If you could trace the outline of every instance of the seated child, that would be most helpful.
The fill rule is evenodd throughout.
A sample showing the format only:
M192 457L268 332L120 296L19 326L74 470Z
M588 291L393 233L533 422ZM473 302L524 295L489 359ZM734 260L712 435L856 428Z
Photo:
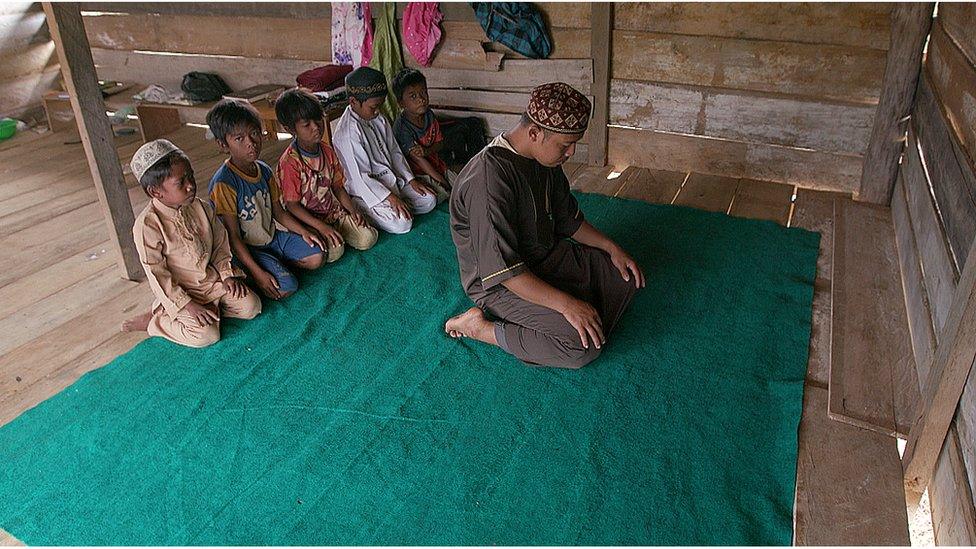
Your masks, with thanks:
M401 150L414 173L428 176L448 192L457 175L450 170L438 154L443 145L443 136L438 122L429 106L429 100L426 79L420 71L410 68L404 68L394 78L392 84L395 96L402 111L393 123L394 134Z
M357 250L367 250L377 242L378 233L365 218L344 188L345 180L343 170L333 149L324 141L324 112L317 98L307 91L294 88L282 93L275 105L277 120L295 137L291 144L282 154L277 164L276 171L286 209L300 221L318 233L322 240L331 246L327 251L327 262L333 262L342 256L345 242Z
M122 324L125 331L147 331L152 336L160 336L179 344L191 347L205 347L218 341L220 337L219 323L221 316L251 320L261 312L261 301L242 281L240 272L233 267L227 232L210 205L196 197L196 184L189 160L181 150L164 138L145 143L137 150L130 163L131 170L151 200L134 222L133 235L138 254L155 297L151 310Z
M380 113L380 107L387 95L386 81L383 73L368 67L361 67L346 75L345 82L350 104L339 119L333 140L335 149L346 172L346 188L355 202L378 228L396 234L407 233L412 227L412 215L428 213L438 204L435 191L414 176L397 144L390 124Z
M281 205L279 184L271 168L258 159L262 146L261 126L258 112L249 104L232 100L221 100L208 113L207 122L219 146L229 157L212 177L209 186L209 194L217 212L226 226L235 258L247 271L254 280L256 285L267 297L278 300L293 293L298 289L298 282L286 265L312 270L321 266L326 258L326 247L318 235L289 214ZM275 222L281 224L286 230L276 230Z

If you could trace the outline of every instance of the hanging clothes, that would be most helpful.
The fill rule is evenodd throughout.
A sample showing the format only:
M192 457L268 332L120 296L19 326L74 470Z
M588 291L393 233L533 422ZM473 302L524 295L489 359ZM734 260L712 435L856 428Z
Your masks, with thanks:
M365 34L362 46L362 64L367 67L372 60L373 52L373 41L374 37L373 28L373 22L371 5L369 1L361 3L362 9L362 13L365 25Z
M395 74L403 68L403 60L395 26L395 4L391 2L373 4L379 12L375 20L375 32L373 42L373 55L369 66L382 72L386 78L388 91L387 98L381 107L381 111L392 124L400 110L390 82Z
M358 2L332 2L331 30L332 36L332 62L337 65L350 65L357 68L363 65L362 56L363 45L366 34L366 21L364 17L362 3Z
M548 58L552 50L552 42L542 14L533 4L520 2L471 2L476 16L489 39L498 42L527 57L537 59Z
M439 9L438 2L409 2L404 9L402 25L402 35L405 47L421 65L425 67L430 66L432 59L432 55L443 34L438 24L443 20L443 15Z

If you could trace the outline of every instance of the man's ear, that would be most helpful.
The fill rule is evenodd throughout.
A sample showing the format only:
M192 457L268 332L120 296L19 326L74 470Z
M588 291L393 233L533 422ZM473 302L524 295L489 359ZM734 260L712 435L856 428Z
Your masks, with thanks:
M160 198L161 194L160 190L161 182L160 184L145 188L144 189L147 195L151 198Z
M534 124L530 124L528 130L528 134L530 139L533 143L541 141L543 137L543 129L538 126Z
M218 147L222 152L227 153L229 152L229 148L226 140L217 138L215 141L217 143Z

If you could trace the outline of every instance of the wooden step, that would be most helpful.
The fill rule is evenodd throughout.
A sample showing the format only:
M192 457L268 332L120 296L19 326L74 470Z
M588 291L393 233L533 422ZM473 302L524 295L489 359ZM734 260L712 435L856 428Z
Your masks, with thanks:
M841 195L834 193L804 189L799 189L796 194L795 209L789 225L820 233L821 237L817 265L817 271L814 287L813 309L807 378L807 382L826 389L828 383L830 363L831 302L833 267L833 201Z
M829 416L833 419L894 436L906 437L914 419L919 392L890 209L836 198L834 206L832 322L831 360L829 378Z
M794 545L874 546L885 545L910 545L908 519L903 488L902 471L896 439L883 434L830 420L826 413L828 395L825 389L808 384L805 389L803 412L799 430L794 535Z

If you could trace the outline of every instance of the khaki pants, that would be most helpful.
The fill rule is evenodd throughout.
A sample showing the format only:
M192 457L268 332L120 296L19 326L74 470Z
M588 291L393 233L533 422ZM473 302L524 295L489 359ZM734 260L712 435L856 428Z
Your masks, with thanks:
M170 316L161 305L155 309L147 331L150 336L159 336L178 344L196 348L206 347L215 343L220 339L219 320L208 326L201 326L196 319L187 313L185 308L174 317ZM248 320L254 318L261 312L262 308L260 299L255 291L249 288L247 295L242 298L236 298L227 292L216 300L206 305L211 310L218 313L220 317L236 318Z
M372 247L376 242L378 238L378 233L377 229L369 225L367 217L367 225L363 227L356 224L351 215L346 214L334 223L328 225L338 231L344 240L344 244L336 247L331 247L326 250L326 260L328 264L336 261L343 256L346 244L347 245L357 250L366 250Z

